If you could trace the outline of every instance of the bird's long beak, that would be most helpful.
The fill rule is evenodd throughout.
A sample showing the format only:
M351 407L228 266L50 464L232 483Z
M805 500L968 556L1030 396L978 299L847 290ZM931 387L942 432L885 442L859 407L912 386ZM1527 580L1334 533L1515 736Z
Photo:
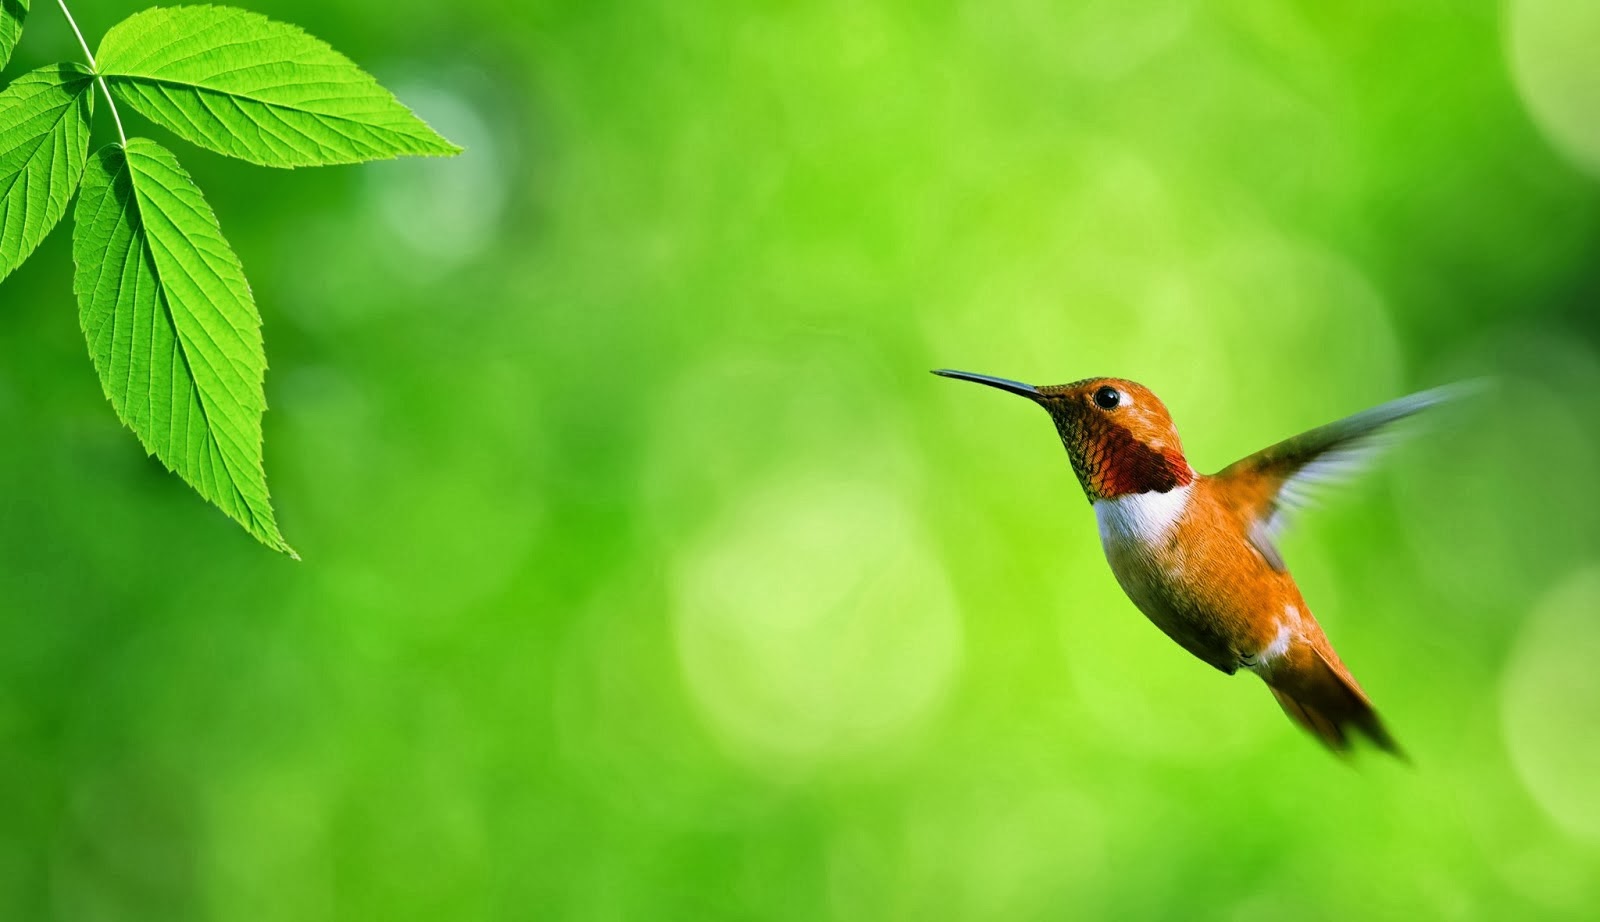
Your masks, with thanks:
M1013 380L949 369L939 369L932 372L937 375L983 384L1038 401L1044 396L1034 386Z

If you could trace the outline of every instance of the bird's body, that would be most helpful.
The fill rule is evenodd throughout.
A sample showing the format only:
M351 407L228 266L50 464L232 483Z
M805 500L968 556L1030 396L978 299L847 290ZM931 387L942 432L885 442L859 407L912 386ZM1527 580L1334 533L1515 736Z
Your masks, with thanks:
M1399 751L1357 683L1338 658L1272 543L1286 508L1294 506L1307 485L1349 466L1375 446L1377 433L1390 423L1444 400L1443 390L1414 395L1283 441L1211 475L1198 474L1188 463L1167 410L1152 393L1132 381L1104 377L1042 388L970 373L939 371L943 375L976 381L1029 397L1050 412L1095 512L1107 561L1124 592L1155 625L1194 656L1229 675L1244 668L1262 677L1286 713L1337 752L1348 749L1354 729L1389 751Z
M1226 673L1272 659L1273 647L1298 633L1304 603L1290 575L1275 571L1247 547L1241 511L1230 502L1225 486L1208 477L1198 476L1191 482L1166 493L1136 494L1097 500L1094 505L1107 560L1119 584L1137 607L1178 644L1203 661Z

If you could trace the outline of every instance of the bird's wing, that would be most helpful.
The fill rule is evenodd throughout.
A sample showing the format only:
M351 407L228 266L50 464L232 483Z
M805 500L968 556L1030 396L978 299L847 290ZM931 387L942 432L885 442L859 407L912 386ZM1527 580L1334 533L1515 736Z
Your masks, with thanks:
M1272 566L1282 572L1284 565L1273 540L1282 531L1289 514L1310 506L1322 486L1347 480L1365 467L1372 458L1397 439L1393 423L1477 389L1476 383L1449 385L1413 394L1286 439L1232 464L1215 475L1243 505L1242 511L1249 523L1252 542Z

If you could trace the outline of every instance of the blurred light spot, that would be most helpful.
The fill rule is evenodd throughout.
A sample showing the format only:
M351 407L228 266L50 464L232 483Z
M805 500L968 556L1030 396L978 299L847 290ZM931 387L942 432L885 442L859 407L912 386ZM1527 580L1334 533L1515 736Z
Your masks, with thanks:
M750 343L692 366L672 384L653 388L650 394L661 401L650 417L650 462L646 467L644 517L665 541L679 542L702 527L734 485L757 483L802 451L815 469L847 471L854 480L896 484L906 490L923 481L922 460L904 430L906 409L893 398L906 385L925 389L922 369L907 370L848 344L798 336L780 345ZM782 412L774 412L775 400L781 400Z
M1093 374L1119 374L1117 356L1106 356L1107 349L1159 348L1167 337L1184 340L1180 356L1215 353L1190 290L1175 291L1166 282L1182 254L1174 229L1181 224L1169 185L1148 158L1114 142L1091 137L1082 141L1077 155L1052 164L1052 180L1061 190L1041 199L1039 177L1023 170L1014 179L996 178L980 190L989 216L964 224L946 262L936 268L950 280L933 297L950 301L953 310L920 312L931 353L958 367L982 362L1001 368L996 373L1039 378L1041 383ZM1173 326L1152 323L1151 304L1175 302ZM1086 323L1088 317L1116 316L1116 324ZM1005 323L995 323L996 311L1003 311ZM1100 370L1082 368L1091 359Z
M1198 319L1228 346L1218 376L1230 379L1237 395L1260 395L1260 402L1220 399L1208 391L1203 409L1227 424L1249 423L1276 409L1282 422L1264 419L1274 427L1295 427L1285 431L1260 430L1253 438L1266 441L1234 448L1223 464L1278 439L1401 395L1401 351L1387 303L1369 277L1342 253L1309 240L1265 227L1232 235L1199 268L1198 305L1227 305L1227 309L1197 311Z
M974 18L963 30L1004 42L1000 52L1012 67L1030 74L1041 68L1091 80L1111 81L1125 78L1173 45L1187 31L1193 17L1194 0L1164 0L1136 4L1120 3L1115 0L1078 0L1070 5L1041 0L1014 0L998 10L983 6L968 7L968 15ZM1071 47L1064 53L1064 40Z
M1074 906L1074 917L1105 917L1096 898L1107 886L1110 811L1073 784L1017 770L1029 758L1011 750L1000 761L1006 766L1000 773L961 777L958 786L947 784L928 790L907 805L906 817L887 855L875 856L836 848L830 876L831 894L838 918L888 918L1057 919L1064 904ZM885 880L900 883L900 905L872 905L883 898Z
M745 755L780 767L798 767L865 750L895 738L933 709L956 671L962 641L951 592L904 501L879 483L777 480L715 526L681 559L676 576L675 628L682 667L693 697L724 740Z
M1077 72L1087 77L1108 81L1122 78L1169 48L1187 31L1193 16L1194 0L1166 0L1162 2L1130 4L1116 0L1082 0L1068 5L1046 2L1034 4L1040 8L1040 28L1033 36L1074 35L1071 54L1061 55L1061 60Z
M970 904L976 917L1046 917L1069 892L1082 892L1105 874L1106 830L1102 811L1078 792L1061 788L1010 793L992 792L981 810L968 815L965 862L970 890ZM937 852L944 837L936 829L922 827L923 849ZM937 875L938 859L929 854L928 870Z
M1436 590L1475 612L1518 603L1535 589L1554 581L1587 560L1586 549L1600 539L1600 487L1592 476L1579 475L1600 468L1600 452L1592 421L1600 410L1600 360L1579 340L1491 332L1478 344L1441 363L1429 381L1471 378L1490 370L1495 376L1489 389L1435 412L1424 433L1396 451L1397 482L1406 486L1394 492L1417 562Z
M507 200L507 180L499 143L489 124L472 101L451 89L427 84L401 84L396 94L437 132L466 150L453 158L409 158L377 164L364 171L371 207L405 251L394 263L402 271L425 277L441 274L462 265L486 248L495 236Z
M1585 170L1600 175L1600 65L1600 4L1587 0L1512 0L1509 19L1509 54L1514 80L1536 123L1555 147Z
M1503 678L1502 715L1507 743L1517 772L1533 797L1557 824L1573 836L1600 844L1600 719L1600 619L1600 566L1592 566L1567 579L1541 599L1523 627Z

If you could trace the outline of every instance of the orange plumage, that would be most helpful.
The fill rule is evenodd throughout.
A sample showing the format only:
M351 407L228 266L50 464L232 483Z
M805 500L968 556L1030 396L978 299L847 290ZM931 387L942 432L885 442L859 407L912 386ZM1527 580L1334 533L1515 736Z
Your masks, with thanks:
M1286 714L1336 752L1346 752L1356 731L1398 756L1399 749L1311 613L1272 542L1286 511L1302 499L1305 487L1351 465L1375 448L1385 426L1448 398L1446 389L1415 394L1281 442L1211 475L1198 475L1186 460L1175 427L1164 405L1147 388L1125 379L1097 378L1044 388L965 372L938 371L940 375L974 381L1027 397L1049 411L1098 520L1106 556L1116 579L1136 606L1169 637L1198 658L1229 675L1245 667L1263 679Z

